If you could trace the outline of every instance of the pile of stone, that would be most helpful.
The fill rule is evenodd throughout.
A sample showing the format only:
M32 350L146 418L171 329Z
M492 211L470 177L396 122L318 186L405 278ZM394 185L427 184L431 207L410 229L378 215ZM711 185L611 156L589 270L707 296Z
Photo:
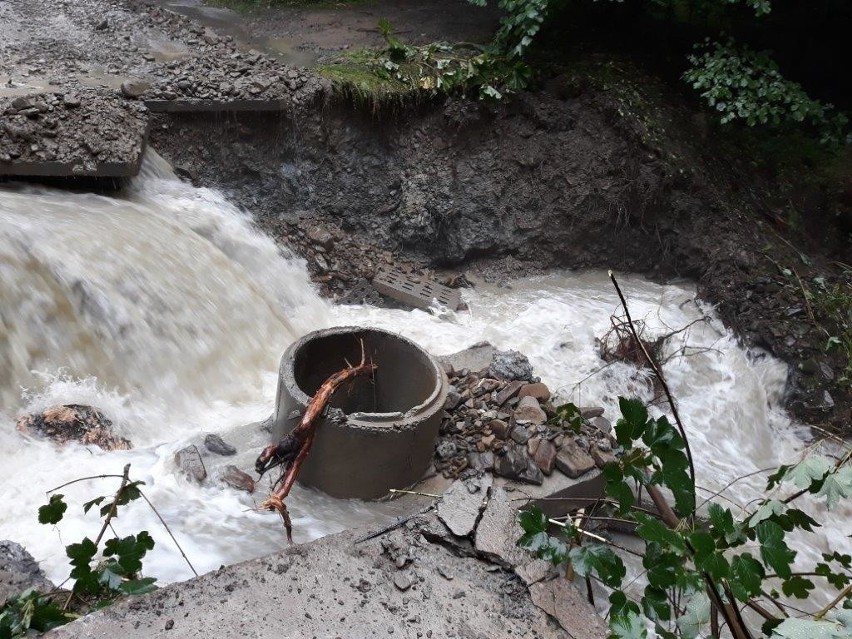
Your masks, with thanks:
M118 176L136 174L144 149L147 124L147 111L143 105L124 100L112 90L90 90L46 93L0 99L0 174L34 174L47 175L58 174Z
M314 103L327 87L327 81L312 73L283 64L253 50L246 53L234 49L225 55L219 51L186 59L171 61L152 70L151 86L138 95L153 109L157 110L159 101L180 101L191 105L193 101L205 102L266 101L279 102L286 106L308 106Z
M445 404L445 413L435 451L434 465L446 478L455 478L467 470L486 471L505 478L541 485L545 476L557 471L575 479L616 459L610 437L611 424L603 416L604 408L596 407L579 408L579 418L558 412L547 386L532 376L532 368L524 356L513 351L497 352L487 370L473 371L468 368L457 370L445 362L451 388Z
M223 440L219 435L208 433L205 437L202 445L196 444L190 444L177 451L174 456L174 466L175 472L191 482L197 484L205 484L210 474L204 461L204 457L230 457L237 454L237 449ZM212 478L217 482L225 484L235 489L250 493L254 492L256 483L253 477L232 463L222 466L218 464Z

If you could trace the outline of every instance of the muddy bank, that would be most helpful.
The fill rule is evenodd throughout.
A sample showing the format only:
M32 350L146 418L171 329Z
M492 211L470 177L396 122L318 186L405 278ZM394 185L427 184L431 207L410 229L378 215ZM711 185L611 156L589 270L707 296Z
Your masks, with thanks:
M728 180L727 172L703 145L710 145L691 115L660 100L649 104L619 85L596 86L570 73L551 80L544 89L495 105L452 100L398 114L367 114L329 98L324 108L298 120L272 114L235 114L230 118L169 115L157 117L151 142L189 179L225 190L234 201L254 213L260 226L307 257L313 275L328 294L340 297L387 261L402 261L404 268L473 269L498 280L555 268L609 268L642 273L656 279L684 277L697 279L702 297L716 305L723 318L747 343L761 347L792 364L789 406L795 415L811 423L841 428L849 422L850 390L837 382L846 363L840 354L825 353L825 334L816 318L810 318L799 285L784 269L792 266L800 278L824 277L829 283L842 281L827 258L812 254L806 267L799 251L770 227ZM324 245L311 238L310 230L320 224L333 238ZM662 91L649 77L634 81ZM210 144L210 131L216 131L217 144Z

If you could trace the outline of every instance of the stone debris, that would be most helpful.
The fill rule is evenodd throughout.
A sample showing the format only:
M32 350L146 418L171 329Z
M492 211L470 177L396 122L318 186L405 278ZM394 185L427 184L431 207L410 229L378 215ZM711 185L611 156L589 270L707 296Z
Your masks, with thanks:
M97 409L90 406L71 404L49 408L40 413L28 414L19 417L16 424L17 430L25 434L41 436L61 444L75 442L85 445L95 445L105 450L127 450L133 447L130 441L114 434L111 421Z
M174 460L178 471L190 480L200 484L207 478L207 472L198 447L194 445L190 445L180 450L175 453Z
M462 537L469 536L475 528L481 512L487 499L487 492L492 484L492 477L486 473L481 480L472 480L468 484L457 482L443 494L437 508L437 516L455 536Z
M509 381L516 380L532 382L539 382L537 378L533 378L533 368L526 356L518 351L510 350L508 351L499 351L495 352L488 372L489 376L497 379Z
M456 368L456 362L464 361L465 357L445 356L442 361L449 374L450 385L436 448L434 463L436 470L448 478L457 478L467 471L488 472L509 479L541 485L545 476L557 471L574 479L616 458L609 433L609 422L602 417L603 409L582 409L592 417L584 419L576 433L569 422L556 420L556 410L550 399L550 390L542 382L498 379L490 376L494 365L482 366L478 373L466 368ZM492 353L491 362L501 362L500 367L508 361L498 350ZM532 379L532 367L523 370L525 376ZM513 362L523 362L517 353L511 357Z
M219 472L219 481L237 490L241 490L250 493L254 492L256 484L255 480L248 474L234 465L228 465Z
M207 450L214 454L222 456L232 456L237 453L237 449L233 446L227 443L218 434L210 433L205 436L204 445Z
M86 89L69 92L51 92L11 98L0 98L0 175L62 175L116 177L135 175L138 171L144 150L148 123L147 111L143 105L125 100L112 91Z

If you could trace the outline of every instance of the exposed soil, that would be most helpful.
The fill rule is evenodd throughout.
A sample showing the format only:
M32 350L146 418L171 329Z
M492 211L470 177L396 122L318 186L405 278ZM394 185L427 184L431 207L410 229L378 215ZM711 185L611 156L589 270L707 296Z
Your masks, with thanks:
M424 107L395 117L378 117L335 103L298 122L272 115L237 116L228 120L163 115L151 144L198 182L222 187L234 201L254 212L261 227L298 249L328 294L342 295L384 261L398 258L414 266L476 270L492 278L506 278L553 268L610 268L643 273L657 279L688 277L698 281L701 297L716 304L721 315L749 344L760 346L792 364L789 408L807 422L840 428L849 423L850 392L834 383L844 364L842 357L824 353L826 336L811 318L793 271L805 282L820 274L831 282L835 271L827 258L810 252L809 265L803 264L797 251L735 189L744 179L732 183L715 157L705 158L700 146L711 142L700 136L690 117L663 101L639 108L617 84L598 86L564 74L536 93L525 93L497 107L458 100ZM319 222L345 239L325 248L312 241L308 231ZM639 75L651 93L665 90ZM217 131L218 144L208 142L211 126Z

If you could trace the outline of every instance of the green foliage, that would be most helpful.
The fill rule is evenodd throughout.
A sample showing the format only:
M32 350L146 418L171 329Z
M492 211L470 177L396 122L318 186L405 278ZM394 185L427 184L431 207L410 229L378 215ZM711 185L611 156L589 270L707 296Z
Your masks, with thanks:
M10 597L0 608L0 639L9 639L26 636L30 629L40 632L44 632L69 622L72 618L53 603L50 597L33 589L28 589L16 597Z
M69 577L75 580L71 592L83 609L95 609L107 605L120 596L142 594L156 589L155 579L141 576L143 558L154 546L154 540L146 530L137 534L107 539L103 546L87 537L65 546L71 569ZM9 598L0 608L0 639L10 639L27 636L30 630L42 632L67 623L78 615L66 611L71 600L65 592L58 590L47 594L34 590L28 590L17 596ZM112 497L100 496L83 504L84 514L96 506L100 506L100 516L104 519L98 541L102 538L118 508L142 497L140 487L144 482L124 480L119 490ZM52 494L48 503L38 509L38 522L47 525L55 525L63 519L67 507L62 494ZM66 608L60 608L54 604L54 598L61 593L66 600Z
M783 125L806 123L818 130L824 143L842 144L847 119L841 114L832 114L832 106L823 104L809 97L800 84L784 78L775 62L766 51L756 52L745 46L738 46L730 39L725 42L712 42L708 39L703 44L695 46L701 52L688 56L692 66L683 77L701 96L708 105L719 113L722 124L739 120L752 127L759 124L777 127Z
M603 472L612 507L621 520L636 522L636 533L645 543L642 561L646 586L635 602L624 592L626 572L621 556L606 543L583 543L589 534L572 525L549 519L538 509L527 510L518 517L524 532L517 544L557 563L569 563L578 575L594 578L611 589L609 621L611 637L646 637L651 626L659 637L705 637L714 605L734 599L745 605L768 597L776 608L786 606L777 589L786 597L809 600L819 581L842 592L852 581L852 555L827 552L811 571L794 572L797 551L790 546L790 531L812 532L820 524L790 503L803 492L825 498L827 507L833 508L839 500L852 495L852 471L846 457L837 462L812 454L797 464L785 466L769 477L767 491L778 491L786 485L800 489L786 498L768 496L756 503L750 512L734 511L721 503L709 503L704 520L697 506L683 438L665 417L652 418L640 400L619 398L621 413L614 432L621 449L620 461L608 464ZM847 637L847 621L852 612L827 609L809 619L776 619L765 625L766 633L778 638L815 637L833 627L831 637ZM647 490L667 489L674 501L678 522L635 508L634 486ZM563 530L558 535L552 532L557 526Z

